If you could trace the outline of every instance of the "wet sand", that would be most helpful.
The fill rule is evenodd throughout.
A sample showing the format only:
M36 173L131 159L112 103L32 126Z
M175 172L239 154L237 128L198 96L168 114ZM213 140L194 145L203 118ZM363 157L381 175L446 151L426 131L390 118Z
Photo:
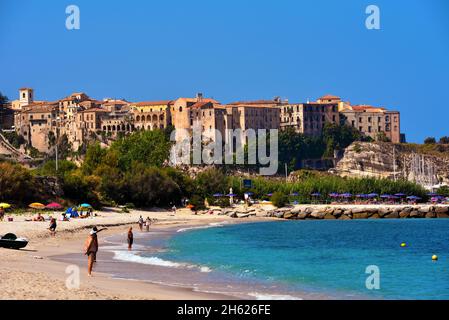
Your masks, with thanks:
M133 211L128 214L116 212L98 212L99 216L92 219L79 219L68 222L58 222L58 231L56 237L50 237L47 230L47 222L25 222L31 215L16 217L14 222L0 222L0 235L11 231L21 237L26 237L31 241L25 249L19 250L0 249L0 299L148 299L164 300L169 299L181 300L212 299L229 299L235 297L219 294L198 292L188 288L156 284L143 281L137 281L114 278L109 274L95 271L93 277L87 277L86 267L87 261L83 265L82 260L88 260L82 255L83 245L90 229L93 225L102 226L107 226L109 230L99 233L100 247L100 252L98 256L98 265L104 260L111 259L110 253L101 252L101 247L107 244L103 241L111 235L124 233L131 224L138 233L136 222L140 215L159 220L151 227L152 231L163 230L167 228L191 226L198 226L225 221L235 222L267 220L264 218L254 218L242 220L232 219L226 216L204 215L198 216L194 215L188 210L178 210L177 215L173 216L164 211ZM67 267L73 265L72 261L59 261L56 257L75 255L80 262L80 287L75 289L66 287L66 282L71 279L74 271ZM101 267L97 266L97 271L101 271Z

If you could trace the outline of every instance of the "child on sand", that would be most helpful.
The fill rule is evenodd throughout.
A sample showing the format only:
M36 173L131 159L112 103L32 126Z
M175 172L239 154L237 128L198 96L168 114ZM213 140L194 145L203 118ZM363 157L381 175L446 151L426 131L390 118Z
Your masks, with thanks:
M50 222L49 231L50 229L50 234L51 236L55 236L56 230L57 225L56 220L55 218L51 218Z

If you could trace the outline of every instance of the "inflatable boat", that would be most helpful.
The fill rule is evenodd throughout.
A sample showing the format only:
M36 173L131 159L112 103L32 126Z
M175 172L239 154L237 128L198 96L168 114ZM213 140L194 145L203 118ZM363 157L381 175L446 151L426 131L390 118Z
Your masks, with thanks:
M20 249L26 247L28 243L28 240L24 238L18 238L15 234L9 233L0 237L0 248L16 249Z

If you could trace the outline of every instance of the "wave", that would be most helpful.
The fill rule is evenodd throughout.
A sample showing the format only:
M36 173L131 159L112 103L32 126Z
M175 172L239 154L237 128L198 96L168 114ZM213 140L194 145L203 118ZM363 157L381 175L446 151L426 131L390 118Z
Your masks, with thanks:
M187 227L178 229L176 232L183 232L191 230L201 229L205 229L215 227L222 227L226 224L229 223L225 221L223 222L218 222L210 223L207 225L199 226Z
M211 270L209 267L183 263L180 263L162 259L157 257L147 257L141 256L131 252L123 251L112 251L114 255L113 259L123 261L136 263L150 265L165 267L174 268L186 268L190 269L195 268L204 273L211 272Z
M302 300L304 299L300 298L289 295L274 294L262 293L253 292L248 294L250 296L256 298L256 300Z

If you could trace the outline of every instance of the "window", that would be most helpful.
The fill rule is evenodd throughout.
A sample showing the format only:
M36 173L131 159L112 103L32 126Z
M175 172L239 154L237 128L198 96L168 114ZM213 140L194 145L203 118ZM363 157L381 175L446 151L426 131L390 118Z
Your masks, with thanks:
M353 119L351 122L351 126L354 127L355 127L355 122Z
M179 107L179 112L182 112L182 107Z
M368 126L368 132L371 132L371 126Z
M334 114L332 117L332 121L335 122L336 121L336 117Z
M362 123L363 122L362 119L363 121L362 117L359 117L359 122Z
M372 122L372 118L370 117L368 117L368 122L371 123Z

